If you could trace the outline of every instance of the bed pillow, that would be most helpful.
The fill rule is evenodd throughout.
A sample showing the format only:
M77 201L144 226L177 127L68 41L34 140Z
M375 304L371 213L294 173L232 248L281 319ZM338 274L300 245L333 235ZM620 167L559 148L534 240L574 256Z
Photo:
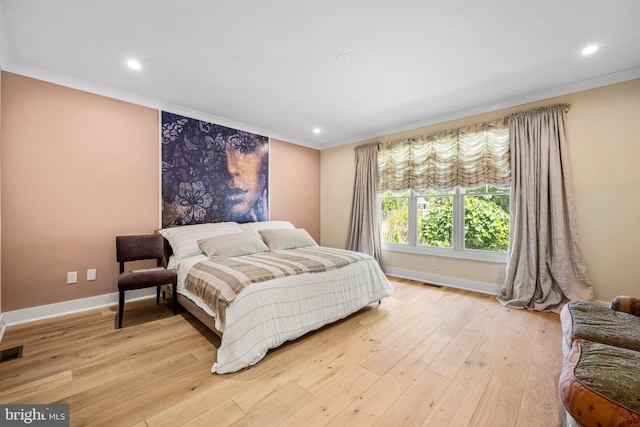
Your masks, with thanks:
M256 235L258 235L259 230L268 229L294 229L295 227L291 222L287 221L262 221L258 222L252 222L240 224L239 225L244 231L253 233Z
M256 253L269 251L269 249L260 237L250 233L242 232L219 236L209 237L205 239L198 240L198 244L201 249L208 257L227 258L236 256L249 255Z
M267 229L259 230L260 235L271 251L272 250L281 250L312 246L316 246L318 245L305 229L299 228L297 229Z
M158 231L167 239L170 244L173 251L173 256L178 260L203 253L198 244L198 240L204 239L210 237L239 233L243 231L237 223L233 222L221 222L219 223L214 223L180 226L162 229Z

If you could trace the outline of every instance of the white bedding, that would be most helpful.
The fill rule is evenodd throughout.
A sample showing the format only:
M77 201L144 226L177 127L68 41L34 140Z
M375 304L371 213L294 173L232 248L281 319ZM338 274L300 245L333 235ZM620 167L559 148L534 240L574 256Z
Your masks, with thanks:
M244 289L227 307L225 324L215 319L216 328L223 333L217 359L212 368L212 373L230 373L251 366L263 358L269 350L323 326L343 318L374 302L392 294L392 288L375 260L369 256L365 261L327 272L302 274L253 284ZM184 290L184 282L189 269L200 260L207 259L203 254L181 259L177 266L178 278L177 292L187 297L211 316L212 312L202 300Z

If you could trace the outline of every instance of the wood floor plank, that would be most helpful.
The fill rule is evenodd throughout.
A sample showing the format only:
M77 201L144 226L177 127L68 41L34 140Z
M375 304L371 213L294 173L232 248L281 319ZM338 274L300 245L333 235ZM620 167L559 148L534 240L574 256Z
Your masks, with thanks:
M352 371L353 367L363 363L375 354L374 349L380 344L373 337L383 340L384 335L382 332L378 333L370 330L366 330L346 338L340 342L335 344L334 349L326 348L320 351L321 358L314 354L314 360L313 369L307 370L299 380L299 384L313 394L319 396L338 382L346 375Z
M233 401L233 396L237 395L247 388L252 387L245 380L240 380L233 375L226 375L222 376L210 374L208 379L203 386L196 390L193 390L187 398L174 400L165 402L165 407L160 411L146 418L146 421L149 427L173 427L197 418L201 415L215 408L222 407L231 403L240 410L237 404ZM235 422L239 418L228 419L223 416L220 422Z
M370 387L363 394L326 425L337 426L351 425L358 426L373 425L417 379L426 368L429 362L444 349L451 338L440 333L434 333L425 339L404 358Z
M179 420L179 424L173 424L173 426L178 425L185 427L198 427L215 425L217 427L224 427L232 425L246 415L233 401L229 400L213 408L212 408L193 418L188 421Z
M443 308L438 306L436 302L430 304L424 303L423 308L425 314L421 317L403 333L397 337L386 343L377 351L375 355L362 364L363 367L379 375L383 375L403 358L417 345L434 331L440 324L440 320L442 316Z
M283 425L295 427L300 426L310 427L315 426L324 426L356 399L376 381L381 377L368 370L358 366L350 373L342 378L332 386L283 422Z
M11 369L6 365L0 367L0 372L6 385L28 381L35 377L53 374L66 369L70 366L78 366L82 364L89 364L101 359L106 360L115 355L123 355L122 348L128 346L130 341L135 340L139 348L144 348L146 352L166 345L172 341L182 339L182 334L188 332L189 328L183 323L178 323L174 328L164 328L154 322L139 328L123 329L93 336L88 336L84 334L71 334L59 338L55 343L43 342L39 344L25 345L26 354L12 364ZM134 352L130 356L136 356L139 352Z
M425 315L425 307L420 305L427 303L422 299L415 299L414 306L405 310L398 317L387 316L371 326L358 335L352 335L342 340L333 348L326 348L325 352L329 352L329 356L325 357L323 363L317 363L313 372L306 372L304 378L300 380L300 385L304 387L317 396L323 392L352 370L354 364L364 365L368 359L376 356L380 351L384 351L390 343L406 334L409 330L416 326Z
M546 365L553 368L556 367L555 361L562 357L562 347L557 345L558 342L562 342L562 333L561 329L557 327L560 321L557 313L540 313L539 320L539 324L532 354L532 362L539 365Z
M390 277L395 294L349 317L268 352L267 356L255 366L233 374L217 375L209 373L221 340L184 310L174 317L169 301L156 305L154 299L126 302L124 329L117 330L117 305L6 328L0 349L24 344L23 357L0 363L0 402L5 403L69 403L71 425L175 426L180 425L297 425L459 426L474 425L553 426L561 424L562 408L557 397L557 382L562 362L560 321L557 315L505 308L493 296Z
M5 403L25 403L44 404L51 403L37 396L44 391L57 390L63 388L71 382L73 378L70 371L65 371L51 375L9 388L2 388L0 392L0 402Z
M562 425L564 414L562 407L558 402L558 383L560 372L559 366L555 369L551 369L549 365L545 363L544 365L534 364L530 365L523 393L522 401L518 415L517 426L541 427L545 425Z
M58 401L79 393L89 390L99 384L110 381L130 375L135 372L129 361L123 360L116 363L104 363L104 360L92 365L79 367L70 371L64 371L70 373L70 380L58 387L45 388L40 387L29 396L29 399L34 402L41 402L45 403Z
M206 382L207 377L201 374L206 371L206 366L187 355L179 355L178 357L168 358L166 365L145 371L137 371L130 375L97 385L91 389L59 400L55 403L68 404L74 409L74 418L83 422L89 422L96 413L106 413L104 420L115 425L128 414L135 417L135 422L145 419L155 412L162 410L164 406L170 397L184 398L199 387L202 382ZM175 377L170 383L160 374L166 370L173 370ZM199 366L200 372L193 371L192 366Z
M313 395L309 393L294 382L290 382L280 386L266 396L260 404L237 421L231 424L233 426L258 426L262 427L275 426L279 425L290 416L314 399Z
M478 294L478 295L470 297L462 295L458 295L445 305L448 307L455 308L455 310L449 310L447 318L442 322L437 331L453 336L457 335L482 308L482 303L486 300L484 295Z
M493 302L487 301L483 305L479 306L476 312L469 320L464 326L467 329L474 330L482 332L486 331L492 327L495 323L496 315L496 311L492 308Z
M426 369L405 391L374 425L377 426L419 426L429 414L435 405L451 382L448 378L443 377Z
M512 331L499 325L494 325L483 333L478 343L464 362L475 367L479 370L485 371L489 374L493 374L497 366L503 359L503 355L506 347L510 339Z
M447 378L453 379L475 347L480 340L483 334L480 332L467 329L462 329L451 341L447 347L441 352L429 366L429 370Z
M464 364L455 377L448 386L443 395L436 403L421 426L440 426L444 427L449 426L453 427L469 425L471 419L484 393L491 376L486 370L478 370L471 366Z
M540 316L532 316L525 311L518 311L512 310L511 312L516 316L511 319L512 322L502 323L510 326L511 333L502 356L494 373L495 378L519 388L524 388L526 383L528 370L532 362L532 356L534 351L539 323L540 323ZM554 363L558 363L557 359Z
M522 398L523 390L501 381L495 379L491 379L468 426L479 427L484 427L488 426L497 427L503 427L516 426L517 414L513 409L519 407Z

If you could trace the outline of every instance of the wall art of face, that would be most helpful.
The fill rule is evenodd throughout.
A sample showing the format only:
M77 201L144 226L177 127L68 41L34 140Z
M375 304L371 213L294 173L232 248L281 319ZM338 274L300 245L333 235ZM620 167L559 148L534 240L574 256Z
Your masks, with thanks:
M225 199L225 208L227 220L242 222L264 221L268 210L267 204L268 162L268 143L248 144L244 141L239 141L233 138L227 139L225 147L227 163L228 181Z

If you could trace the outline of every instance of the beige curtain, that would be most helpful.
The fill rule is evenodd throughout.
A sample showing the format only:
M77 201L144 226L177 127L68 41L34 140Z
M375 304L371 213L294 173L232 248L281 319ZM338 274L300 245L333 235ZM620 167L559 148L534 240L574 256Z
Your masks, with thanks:
M569 148L564 125L568 105L557 105L513 114L509 116L509 130L511 141L512 182L511 189L511 230L506 279L498 298L505 306L558 312L567 301L575 299L593 300L593 292L578 243L576 230Z
M367 253L380 262L381 248L377 200L377 193L378 171L377 167L378 143L374 143L355 147L355 178L354 191L350 221L348 230L347 249Z
M380 191L400 191L411 189L422 191L429 189L449 190L456 186L471 188L487 184L504 186L510 183L509 135L506 121L502 119L494 121L407 139L380 144L378 159L379 181L378 186Z

